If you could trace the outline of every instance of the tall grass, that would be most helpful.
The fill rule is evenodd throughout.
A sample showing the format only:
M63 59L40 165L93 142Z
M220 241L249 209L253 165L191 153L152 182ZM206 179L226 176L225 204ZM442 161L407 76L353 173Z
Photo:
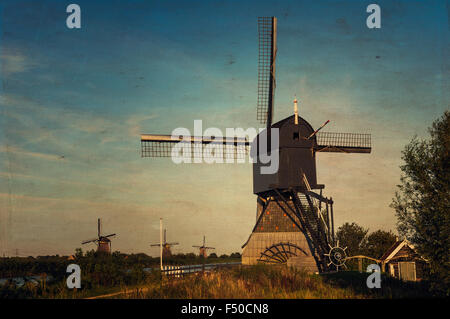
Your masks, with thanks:
M166 279L159 285L151 284L139 291L133 292L120 296L120 298L173 298L177 299L226 298L234 299L273 298L367 298L362 294L355 293L351 288L332 287L329 283L325 282L321 276L308 274L300 270L284 267L259 265L248 267L241 267L202 274L201 273L180 279Z
M384 276L382 278L381 289L369 289L366 284L368 274L349 271L317 275L307 273L301 270L284 266L264 265L242 266L210 272L193 274L180 278L161 278L159 272L153 272L147 275L140 281L133 284L118 284L111 286L84 286L79 290L68 290L64 281L57 282L48 287L28 285L18 289L0 287L0 298L37 298L62 299L95 297L102 298L150 298L164 299L168 298L181 299L213 299L218 298L235 299L296 298L309 299L350 299L373 298L407 298L430 297L429 289L426 283L406 282Z

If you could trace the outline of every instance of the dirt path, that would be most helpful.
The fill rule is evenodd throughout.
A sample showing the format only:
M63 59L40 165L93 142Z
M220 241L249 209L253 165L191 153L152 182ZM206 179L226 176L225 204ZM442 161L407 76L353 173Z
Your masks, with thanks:
M119 292L102 295L85 298L83 299L95 299L110 298L115 296L124 295L128 295L134 293L137 295L148 291L148 287L144 287L142 288L127 289Z

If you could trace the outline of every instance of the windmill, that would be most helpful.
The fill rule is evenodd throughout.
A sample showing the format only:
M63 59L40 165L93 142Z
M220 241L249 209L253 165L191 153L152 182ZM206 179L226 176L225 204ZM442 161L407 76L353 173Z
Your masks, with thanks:
M333 200L322 195L325 185L317 183L316 164L316 154L321 152L356 153L371 153L371 134L321 132L322 128L330 122L328 120L316 130L299 114L297 98L294 102L294 114L273 124L275 81L275 64L277 49L277 19L273 17L258 18L259 44L257 108L257 119L267 127L252 142L252 154L256 159L253 164L253 191L257 198L257 207L256 222L247 241L243 246L242 264L271 263L288 263L311 272L323 272L337 268L331 257L338 246L335 242ZM180 141L205 148L214 143L223 145L234 150L233 157L238 158L247 152L250 144L247 139L228 137L212 139L205 136L195 136L189 139L183 139L168 135L141 134L141 157L170 157L172 148ZM275 173L262 174L262 169L267 165L263 157L278 151L279 161L279 168ZM278 146L272 143L272 130L278 130ZM266 143L267 151L255 148Z
M95 238L88 240L83 241L82 244L85 244L93 242L97 244L97 252L106 253L111 253L111 241L108 237L113 237L117 234L111 234L104 236L101 235L102 230L101 227L101 220L102 219L98 218L98 234L97 238Z
M203 244L200 246L193 246L191 247L198 248L199 248L199 256L201 256L205 258L207 257L207 250L210 249L216 249L213 247L207 247L206 244L206 240L204 235L203 238Z
M164 258L167 258L172 256L171 249L172 246L180 244L178 242L170 243L169 244L166 240L166 229L164 229L164 237L162 245L163 246L163 250L162 254ZM159 243L155 244L152 244L149 246L154 247L160 247L161 244Z

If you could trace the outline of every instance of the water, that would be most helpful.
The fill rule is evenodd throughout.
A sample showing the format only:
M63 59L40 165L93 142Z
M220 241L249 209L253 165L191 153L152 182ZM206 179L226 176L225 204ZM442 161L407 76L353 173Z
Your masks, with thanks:
M9 281L13 283L18 287L22 287L25 283L29 282L35 286L39 285L42 280L46 281L44 282L49 282L53 280L53 276L46 276L45 278L42 276L25 276L23 277L22 277L0 278L0 286L4 285Z

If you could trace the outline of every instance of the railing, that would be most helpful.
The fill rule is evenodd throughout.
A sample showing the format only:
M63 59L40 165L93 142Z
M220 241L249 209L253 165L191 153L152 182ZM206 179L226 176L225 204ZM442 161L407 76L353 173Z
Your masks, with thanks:
M329 235L328 237L329 232L327 223L324 218L322 213L319 208L318 202L317 202L316 198L312 197L310 197L311 200L313 204L313 209L314 209L316 214L317 214L318 219L322 222L322 227L324 227L324 229L327 235L327 239L330 240ZM311 188L307 178L305 174L303 172L303 179L305 186L308 191L311 191ZM302 201L302 199L299 200L302 202L302 204L307 204L303 202Z
M209 272L221 268L225 268L237 266L241 265L241 262L230 262L226 263L207 264L187 265L176 265L178 266L167 265L163 266L162 273L168 276L178 278L182 276L200 272Z

